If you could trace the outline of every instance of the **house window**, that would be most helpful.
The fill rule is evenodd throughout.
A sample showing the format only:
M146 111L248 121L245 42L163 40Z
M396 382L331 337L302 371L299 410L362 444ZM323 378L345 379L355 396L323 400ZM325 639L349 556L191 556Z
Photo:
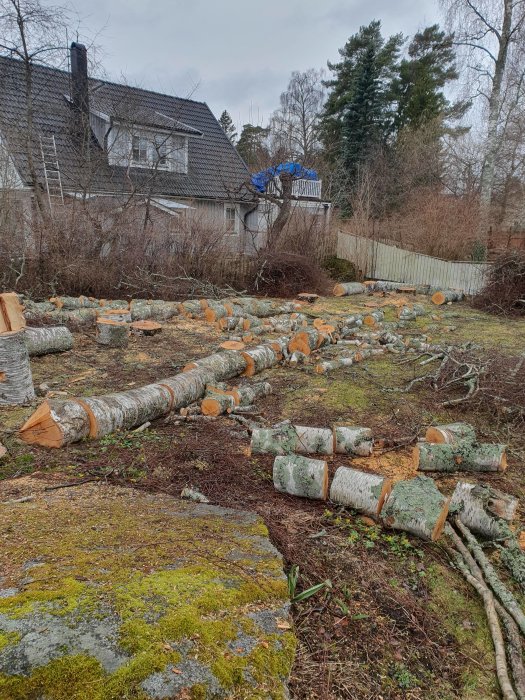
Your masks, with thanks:
M132 159L133 163L144 165L148 165L148 142L146 138L142 136L133 135L132 140Z
M238 220L237 215L237 211L235 207L226 205L225 210L225 223L226 233L230 234L234 234L238 232L237 225Z
M168 147L167 143L168 137L162 138L156 138L153 145L154 147L154 165L162 169L169 169L168 154Z
M173 135L171 138L171 156L172 170L179 173L186 173L188 168L188 151L187 138L183 136Z

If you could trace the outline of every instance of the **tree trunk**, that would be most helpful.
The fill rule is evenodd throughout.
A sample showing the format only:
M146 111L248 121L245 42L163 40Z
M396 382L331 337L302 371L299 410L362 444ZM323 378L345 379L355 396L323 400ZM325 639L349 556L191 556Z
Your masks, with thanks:
M282 232L290 217L292 208L293 175L287 173L280 173L281 190L280 201L277 205L279 209L277 216L269 228L268 233L267 248L270 252L274 250Z
M299 426L286 423L274 428L259 428L252 431L251 446L251 454L265 454L286 455L294 452L302 454L317 454L332 455L334 448L334 441L332 429Z
M72 310L76 310L82 308L98 308L100 305L97 299L90 298L83 296L78 297L62 296L49 298L49 302L53 304L57 309Z
M374 327L379 324L383 322L384 318L384 312L379 309L376 309L369 314L365 315L363 319L363 324L370 327Z
M59 352L64 352L72 349L73 345L73 336L67 327L61 326L56 327L50 327L34 328L26 327L24 330L24 339L28 350L29 356L37 356Z
M0 334L0 405L14 405L25 404L35 398L28 352L25 342L24 330L4 332Z
M478 485L459 481L453 493L450 505L450 511L456 513L462 523L474 532L486 538L499 539L510 531L506 522L514 520L519 499L494 489L488 485Z
M335 451L338 454L347 454L361 456L371 456L374 442L372 430L370 428L354 426L335 425L333 430Z
M273 480L274 486L278 491L297 496L326 501L328 489L328 467L326 461L316 460L296 455L276 456L273 467Z
M310 355L312 351L317 349L324 345L329 343L329 337L314 328L309 328L296 333L290 340L288 347L288 351L292 353L296 351L300 351L306 355Z
M474 427L467 423L458 422L450 424L431 426L427 429L425 436L426 441L430 443L443 444L449 444L453 445L467 441L476 442L476 433Z
M96 323L97 329L96 342L101 345L114 348L123 348L127 347L129 338L130 330L129 324L122 321L115 321L105 318L99 318Z
M458 291L450 290L444 290L440 291L436 291L431 297L431 301L436 305L441 305L452 302L457 302L463 300L463 293Z
M246 360L241 353L234 351L229 351L225 350L189 363L183 369L183 373L193 369L202 368L209 370L212 376L215 381L223 381L242 374L247 368Z
M333 290L333 295L338 297L359 294L365 293L368 291L366 286L360 283L353 282L351 283L340 283L336 284Z
M411 306L406 306L402 307L399 313L399 319L402 321L407 321L414 320L419 317L427 314L425 307L419 304L415 304Z
M273 367L279 361L279 357L270 345L261 345L252 350L244 351L240 353L246 364L246 368L242 376L251 376L264 370Z
M471 443L466 441L458 444L439 444L419 443L413 450L414 464L419 471L432 471L454 473L460 471L483 472L490 472L505 471L507 467L506 454L506 445L486 443Z
M428 477L418 476L411 480L396 482L381 512L382 521L388 527L409 532L427 540L436 541L440 536L444 528L449 508L449 499L445 498L437 488L435 482Z
M53 399L47 399L38 408L20 430L20 437L24 442L51 448L59 448L67 444L78 441L89 436L90 432L90 420L87 412L76 400L60 401Z
M341 505L348 506L373 517L377 517L380 513L384 503L392 489L392 479L387 478L379 475L367 473L347 467L339 467L336 472L330 490L330 500Z

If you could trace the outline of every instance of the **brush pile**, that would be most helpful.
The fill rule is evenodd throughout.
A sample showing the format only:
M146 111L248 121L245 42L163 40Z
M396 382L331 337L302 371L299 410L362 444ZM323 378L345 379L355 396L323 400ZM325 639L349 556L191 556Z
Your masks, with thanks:
M485 286L479 294L474 297L472 303L474 307L491 313L508 316L525 316L525 252L519 251L509 251L498 257L487 274Z

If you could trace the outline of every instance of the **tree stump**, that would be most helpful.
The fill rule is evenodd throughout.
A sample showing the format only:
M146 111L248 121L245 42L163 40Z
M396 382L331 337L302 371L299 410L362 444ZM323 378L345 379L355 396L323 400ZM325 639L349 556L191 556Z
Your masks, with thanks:
M25 341L25 335L23 330L0 333L0 405L15 405L24 404L35 398L35 394L33 384L28 351Z
M384 503L392 488L392 480L382 476L363 472L347 467L339 467L336 472L330 490L330 500L345 506L348 506L373 517L377 517L380 513Z
M437 488L435 482L428 477L418 476L411 480L396 482L381 512L381 518L385 526L411 533L428 540L434 541L438 539L442 533L449 510L449 499L445 498Z
M297 496L326 501L328 489L328 467L326 461L316 460L297 455L276 456L273 467L273 484L278 491Z
M129 324L121 321L115 321L105 318L97 319L97 330L96 341L98 344L113 348L123 348L127 347L129 338L130 330Z
M149 320L141 320L137 321L133 321L130 325L130 329L131 333L138 335L145 336L152 336L162 332L162 325L157 322Z

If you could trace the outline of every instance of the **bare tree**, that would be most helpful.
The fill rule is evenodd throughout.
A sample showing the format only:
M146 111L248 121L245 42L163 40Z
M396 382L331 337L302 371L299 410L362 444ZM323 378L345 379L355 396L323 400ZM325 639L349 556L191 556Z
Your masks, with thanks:
M525 69L523 65L517 66L513 56L521 51L525 38L525 0L442 0L448 12L448 20L455 30L456 42L466 50L469 66L476 73L479 83L479 95L486 100L487 123L482 170L480 180L480 231L483 236L487 234L494 183L497 154L502 136L502 106L505 89L513 66L518 68L522 76Z

